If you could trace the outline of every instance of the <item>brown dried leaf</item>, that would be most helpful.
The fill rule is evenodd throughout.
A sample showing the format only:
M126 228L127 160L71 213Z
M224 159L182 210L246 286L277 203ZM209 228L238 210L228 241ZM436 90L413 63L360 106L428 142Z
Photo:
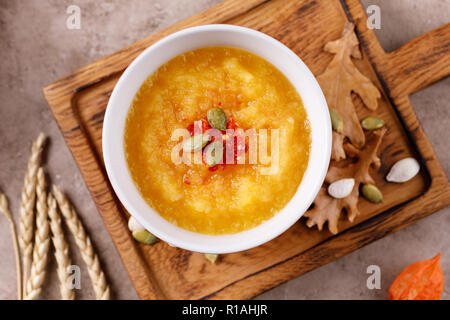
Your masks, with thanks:
M338 161L346 158L346 154L344 149L343 147L345 136L333 130L332 133L332 144L331 159Z
M366 145L361 151L350 144L344 146L345 150L349 156L358 158L357 162L349 164L345 167L338 167L335 161L331 164L324 183L329 184L335 181L345 178L355 178L355 185L350 195L342 199L336 199L328 195L326 185L322 187L315 200L313 208L304 214L308 219L306 223L308 227L312 227L317 224L318 229L322 230L324 223L328 221L328 226L331 233L336 234L338 231L338 221L343 209L345 209L347 213L349 221L353 222L356 217L360 214L357 206L359 197L359 188L361 183L368 183L375 184L374 179L370 176L369 169L372 165L373 169L378 169L380 165L380 160L376 154L387 129L383 128L373 132L369 137Z
M345 158L345 153L343 149L344 138L348 137L351 143L361 149L365 143L365 137L353 104L351 94L353 92L358 94L368 109L374 110L378 107L377 100L380 96L380 92L377 88L368 78L361 74L351 60L351 56L358 59L362 58L358 46L359 42L354 32L354 24L346 22L341 38L327 43L324 48L325 51L335 54L333 59L328 66L324 73L317 77L319 83L326 98L329 108L337 111L344 121L344 128L342 134L337 134L333 135L333 148L332 159L337 161Z

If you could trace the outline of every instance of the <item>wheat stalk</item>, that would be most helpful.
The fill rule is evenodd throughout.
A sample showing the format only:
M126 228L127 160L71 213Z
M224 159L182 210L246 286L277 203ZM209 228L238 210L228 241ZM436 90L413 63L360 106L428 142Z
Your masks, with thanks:
M57 208L57 203L53 196L49 192L47 199L48 211L48 215L50 219L50 227L52 234L52 242L55 249L55 258L57 262L57 272L60 283L60 292L63 300L74 300L75 296L74 290L69 285L69 275L68 270L71 264L69 253L69 248L64 236L61 218Z
M16 264L17 278L17 292L18 300L22 300L22 273L19 248L17 233L16 230L16 226L9 209L7 198L4 194L0 192L0 210L6 217L9 220L11 232L13 240L15 255Z
M35 300L40 294L42 285L45 279L45 270L47 263L47 258L50 244L49 233L49 227L47 211L47 201L45 177L44 172L42 167L40 167L37 174L36 195L37 196L36 203L36 226L35 239L33 251L33 258L31 266L30 276L26 285L25 300Z
M74 236L75 241L81 252L81 254L87 266L89 275L91 279L97 300L110 300L110 289L100 265L98 257L95 252L90 239L86 233L82 224L77 215L76 211L70 204L65 196L59 188L53 185L53 193L57 201L62 214L64 217L67 225Z
M21 196L20 219L19 228L20 226L20 232L19 243L22 250L23 258L23 293L25 294L29 266L31 259L33 245L32 240L33 235L34 213L36 178L37 173L40 163L42 148L45 138L42 132L34 142L33 142L31 155L29 160L26 174L24 180L24 185Z

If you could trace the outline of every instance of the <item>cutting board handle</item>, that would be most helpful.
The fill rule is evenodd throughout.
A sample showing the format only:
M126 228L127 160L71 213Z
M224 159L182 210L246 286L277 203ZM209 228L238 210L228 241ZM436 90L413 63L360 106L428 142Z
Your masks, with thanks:
M400 97L404 97L422 89L443 78L450 75L450 22L403 45L392 52L386 53L380 44L376 36L374 31L367 26L367 16L364 7L359 0L344 0L346 10L348 11L351 20L355 23L360 41L372 64L383 79L390 91L390 96Z
M386 69L387 76L387 80L392 89L390 90L398 90L408 95L420 90L445 77L450 75L450 23L423 35L403 45L397 49L387 54L386 60L390 67Z

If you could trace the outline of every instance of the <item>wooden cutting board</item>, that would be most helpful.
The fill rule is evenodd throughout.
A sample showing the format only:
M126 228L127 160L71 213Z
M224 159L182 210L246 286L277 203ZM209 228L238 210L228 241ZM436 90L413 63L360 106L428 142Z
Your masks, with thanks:
M141 299L246 299L329 262L415 222L450 204L450 185L431 145L417 119L407 96L450 74L450 24L422 36L389 53L384 52L371 29L367 29L365 11L358 0L269 0L229 0L153 35L83 68L44 88L45 96L79 167L100 213ZM374 82L382 93L377 114L386 121L389 129L380 149L382 167L374 176L385 197L383 204L375 205L361 199L359 207L362 215L351 224L343 218L339 226L340 233L334 236L328 232L307 228L302 219L282 235L266 244L247 251L222 256L216 265L209 263L202 255L169 246L162 241L152 246L140 245L133 240L127 228L127 214L117 199L106 176L102 156L101 142L104 113L110 94L122 72L138 54L151 44L167 35L184 28L201 24L222 23L236 24L261 31L279 40L297 53L315 75L322 73L333 56L322 50L326 42L339 38L346 20L354 21L363 52L363 59L354 61L360 71ZM384 177L393 163L407 155L420 159L422 170L413 180L401 185L386 183ZM356 96L357 112L360 118L370 114Z

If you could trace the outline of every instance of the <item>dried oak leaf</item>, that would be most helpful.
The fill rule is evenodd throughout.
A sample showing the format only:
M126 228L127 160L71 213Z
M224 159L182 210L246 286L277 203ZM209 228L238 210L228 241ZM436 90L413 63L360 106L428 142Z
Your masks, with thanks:
M355 178L355 184L350 195L341 199L335 199L328 194L327 189L324 184L319 192L314 202L314 207L305 213L305 217L308 219L306 223L308 227L312 227L317 224L318 229L322 230L324 224L328 221L328 227L331 233L337 234L338 230L338 221L343 209L345 209L347 213L349 221L353 222L356 217L360 214L358 209L359 189L360 185L368 183L375 184L374 180L369 173L369 169L371 166L378 170L381 162L377 155L378 150L384 135L387 130L384 128L373 132L369 137L366 146L361 150L356 148L350 144L344 144L345 150L350 157L354 157L358 159L355 163L351 163L344 167L338 167L335 161L331 164L324 182L328 184L344 178Z
M333 132L333 138L332 159L336 161L347 158L343 146L345 137L348 137L351 143L358 148L362 148L365 143L365 137L358 118L351 96L352 92L358 94L368 109L373 110L377 109L378 105L377 100L380 96L380 92L377 88L368 78L361 74L351 60L351 57L361 59L361 53L358 47L359 43L354 31L354 24L346 22L341 38L327 43L324 48L325 51L335 54L324 73L318 76L317 79L325 96L329 109L335 109L344 121L344 125L342 133Z
M345 136L333 130L332 133L332 142L331 159L338 161L346 158L346 154L343 147Z

